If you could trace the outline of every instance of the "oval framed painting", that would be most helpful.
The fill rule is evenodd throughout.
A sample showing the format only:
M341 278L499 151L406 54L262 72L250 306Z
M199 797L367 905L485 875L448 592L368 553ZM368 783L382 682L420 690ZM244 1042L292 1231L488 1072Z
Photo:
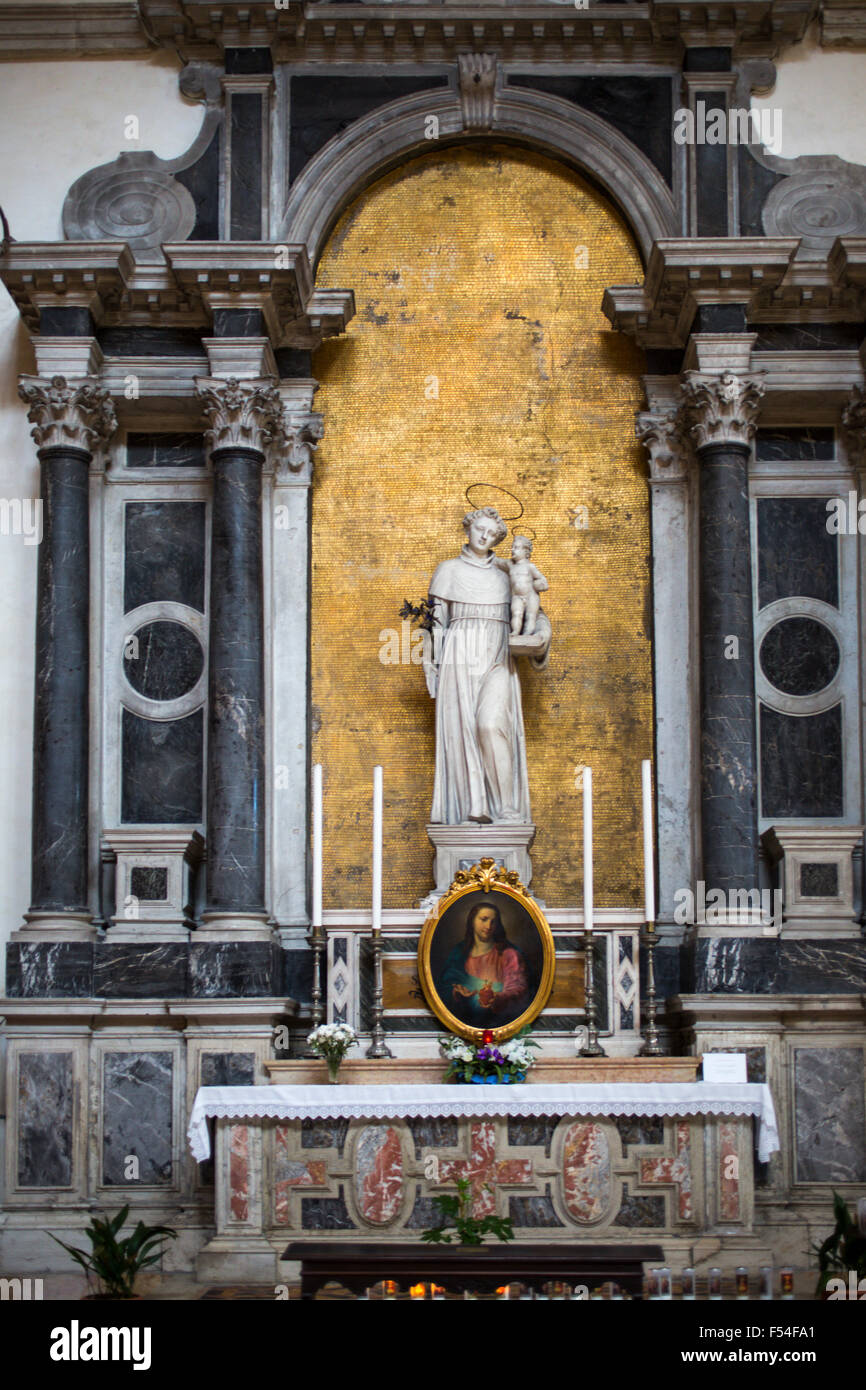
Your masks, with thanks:
M419 980L429 1007L448 1030L478 1044L485 1030L491 1030L497 1043L511 1038L536 1019L548 1001L554 981L555 955L553 936L543 913L514 872L495 868L493 860L482 859L480 865L456 875L451 887L422 927L418 950Z

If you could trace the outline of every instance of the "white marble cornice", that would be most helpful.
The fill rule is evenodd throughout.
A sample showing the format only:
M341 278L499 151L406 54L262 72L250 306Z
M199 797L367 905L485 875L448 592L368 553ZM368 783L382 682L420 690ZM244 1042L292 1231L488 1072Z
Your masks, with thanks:
M31 433L38 449L61 447L81 449L91 453L108 443L118 424L109 392L94 378L67 379L59 374L51 378L24 376L20 378L19 394L28 406L28 419L33 426Z

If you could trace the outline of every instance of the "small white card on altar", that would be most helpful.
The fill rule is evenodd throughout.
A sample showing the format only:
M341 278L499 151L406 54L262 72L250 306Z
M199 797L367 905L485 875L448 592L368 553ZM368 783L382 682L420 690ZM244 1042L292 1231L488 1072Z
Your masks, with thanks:
M709 1052L702 1055L702 1076L704 1081L718 1083L747 1083L747 1059L745 1053L715 1053Z

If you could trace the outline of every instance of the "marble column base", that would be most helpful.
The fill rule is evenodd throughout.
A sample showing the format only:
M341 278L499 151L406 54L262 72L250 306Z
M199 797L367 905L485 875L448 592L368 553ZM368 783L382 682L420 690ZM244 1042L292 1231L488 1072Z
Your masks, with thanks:
M10 940L26 941L30 943L56 941L91 941L99 938L99 932L93 921L90 912L70 912L32 911L25 914L25 926L11 933Z
M505 823L488 825L476 824L447 825L428 824L427 833L436 851L434 865L435 889L418 905L424 910L431 910L442 895L447 894L457 870L472 868L484 857L492 858L507 869L517 871L524 886L528 886L533 875L529 849L534 839L536 827L532 824Z
M271 942L273 938L273 930L265 913L223 912L204 912L201 919L202 925L195 931L195 941L200 942L225 942L230 940L241 939L247 942L254 941Z

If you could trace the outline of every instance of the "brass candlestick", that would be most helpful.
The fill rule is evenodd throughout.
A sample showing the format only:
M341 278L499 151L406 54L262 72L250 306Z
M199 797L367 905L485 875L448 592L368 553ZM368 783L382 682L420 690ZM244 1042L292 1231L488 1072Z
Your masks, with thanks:
M327 943L325 930L322 925L314 925L311 934L311 944L313 955L312 1001L312 1023L314 1029L325 1021L325 1011L327 991L322 989L323 973L322 965L325 955Z
M656 1057L664 1055L660 1044L656 1021L656 993L655 984L654 953L657 942L654 923L647 921L645 932L642 937L642 943L647 949L647 977L645 1041L639 1052L639 1056Z
M373 929L371 936L373 959L373 997L371 1043L366 1053L366 1057L374 1059L394 1057L386 1045L383 1020L382 938L381 931Z
M585 986L587 1029L587 1037L585 1045L579 1050L578 1055L582 1057L603 1057L607 1055L598 1040L594 979L593 931L587 929L584 934L585 968Z

